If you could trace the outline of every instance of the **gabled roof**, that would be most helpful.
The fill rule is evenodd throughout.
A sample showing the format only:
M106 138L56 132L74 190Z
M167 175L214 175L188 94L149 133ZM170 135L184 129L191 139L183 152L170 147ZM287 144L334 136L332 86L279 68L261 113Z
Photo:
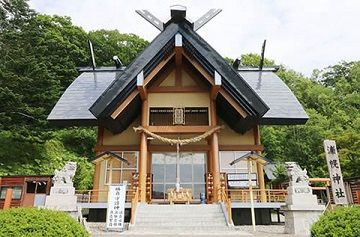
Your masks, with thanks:
M140 114L141 100L139 94L129 103L124 111L115 120L111 116L112 112L137 89L137 82L136 77L142 71L145 78L160 62L174 51L176 34L181 34L184 51L192 57L209 74L214 76L215 70L221 77L221 88L244 109L248 116L244 119L223 96L217 96L216 102L218 115L222 117L235 131L244 132L258 123L269 124L296 124L305 123L308 118L302 107L288 87L272 72L263 72L261 78L258 71L243 71L239 72L231 67L212 47L193 30L193 25L185 19L182 21L178 19L174 21L170 20L165 24L165 28L136 58L125 70L109 70L105 68L92 72L84 71L69 87L62 96L49 115L48 120L53 123L60 125L101 125L116 133L126 129L133 120Z
M97 118L108 116L111 111L114 110L116 105L127 98L132 91L136 89L136 77L143 69L145 78L163 57L167 51L173 49L174 45L174 40L175 34L180 33L183 37L184 48L188 49L201 65L207 70L209 74L214 75L215 70L222 76L222 84L225 90L236 99L238 103L242 105L248 114L259 118L263 116L269 108L236 71L204 40L195 32L189 24L184 23L172 23L165 28L151 43L125 70L107 89L91 107L90 110Z

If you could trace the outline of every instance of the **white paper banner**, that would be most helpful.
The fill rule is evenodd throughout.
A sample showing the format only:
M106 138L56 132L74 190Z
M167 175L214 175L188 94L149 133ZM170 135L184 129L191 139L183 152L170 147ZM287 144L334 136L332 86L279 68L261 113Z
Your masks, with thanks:
M108 197L107 217L106 218L106 228L111 229L116 229L120 230L124 228L125 205L126 189L127 183L119 185L113 185L109 186Z

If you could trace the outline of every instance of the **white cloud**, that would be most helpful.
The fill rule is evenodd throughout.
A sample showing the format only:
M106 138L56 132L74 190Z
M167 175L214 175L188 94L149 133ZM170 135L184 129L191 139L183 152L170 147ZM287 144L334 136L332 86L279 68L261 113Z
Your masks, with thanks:
M68 0L31 0L29 3L32 8L41 13L62 15L71 17L74 23L89 31L103 28L108 29L117 29L122 32L134 33L148 40L152 40L159 32L135 13L135 9L147 9L164 21L169 18L169 6L178 3L187 6L187 16L194 21L210 8L220 8L224 11L198 31L221 55L235 58L244 53L254 52L259 53L263 39L268 39L266 57L273 59L309 76L313 69L325 67L343 60L359 60L360 50L360 36L358 14L360 7L360 1L354 0L337 1L333 0L301 0L297 1L281 0L276 1L260 0L226 0L220 1L199 0L195 1L183 0L175 1L167 0L163 1L147 0L133 1L125 0L84 0L80 1Z

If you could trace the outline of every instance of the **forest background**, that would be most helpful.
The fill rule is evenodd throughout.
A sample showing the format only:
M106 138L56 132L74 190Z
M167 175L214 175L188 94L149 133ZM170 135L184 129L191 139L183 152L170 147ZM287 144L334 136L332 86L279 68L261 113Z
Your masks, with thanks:
M51 110L64 91L79 74L75 67L89 66L90 62L87 42L89 38L93 42L97 66L113 66L112 56L117 55L126 66L148 45L147 41L134 34L124 34L116 30L99 30L86 32L80 27L73 25L70 18L40 14L30 9L25 0L0 0L0 176L11 175L53 174L54 170L61 168L66 161L76 161L78 165L75 183L77 189L88 189L92 187L93 166L90 161L95 155L93 150L96 140L96 128L58 128L50 126L46 119ZM328 177L323 146L323 139L332 139L336 140L343 173L345 177L354 177L360 175L360 61L347 62L343 61L323 69L315 69L310 79L282 64L277 74L290 88L304 107L310 118L305 125L291 126L261 126L261 141L265 148L266 157L280 164L286 161L295 161L308 170L310 177ZM258 66L260 59L258 54L239 55L244 66ZM265 59L265 65L277 65L272 59ZM232 59L226 59L231 63Z

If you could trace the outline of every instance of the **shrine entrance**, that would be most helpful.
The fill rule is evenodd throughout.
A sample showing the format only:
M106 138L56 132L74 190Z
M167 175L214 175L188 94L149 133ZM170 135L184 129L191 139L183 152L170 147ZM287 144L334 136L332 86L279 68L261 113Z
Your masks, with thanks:
M195 202L200 200L200 193L205 193L205 184L206 162L206 153L196 152L198 153L186 152L180 152L179 161L179 168L180 186L181 188L190 189ZM176 184L177 164L176 166L177 157L177 153L152 153L152 164L153 184L152 197L153 201L163 201L167 200L167 193L169 189L175 188Z

